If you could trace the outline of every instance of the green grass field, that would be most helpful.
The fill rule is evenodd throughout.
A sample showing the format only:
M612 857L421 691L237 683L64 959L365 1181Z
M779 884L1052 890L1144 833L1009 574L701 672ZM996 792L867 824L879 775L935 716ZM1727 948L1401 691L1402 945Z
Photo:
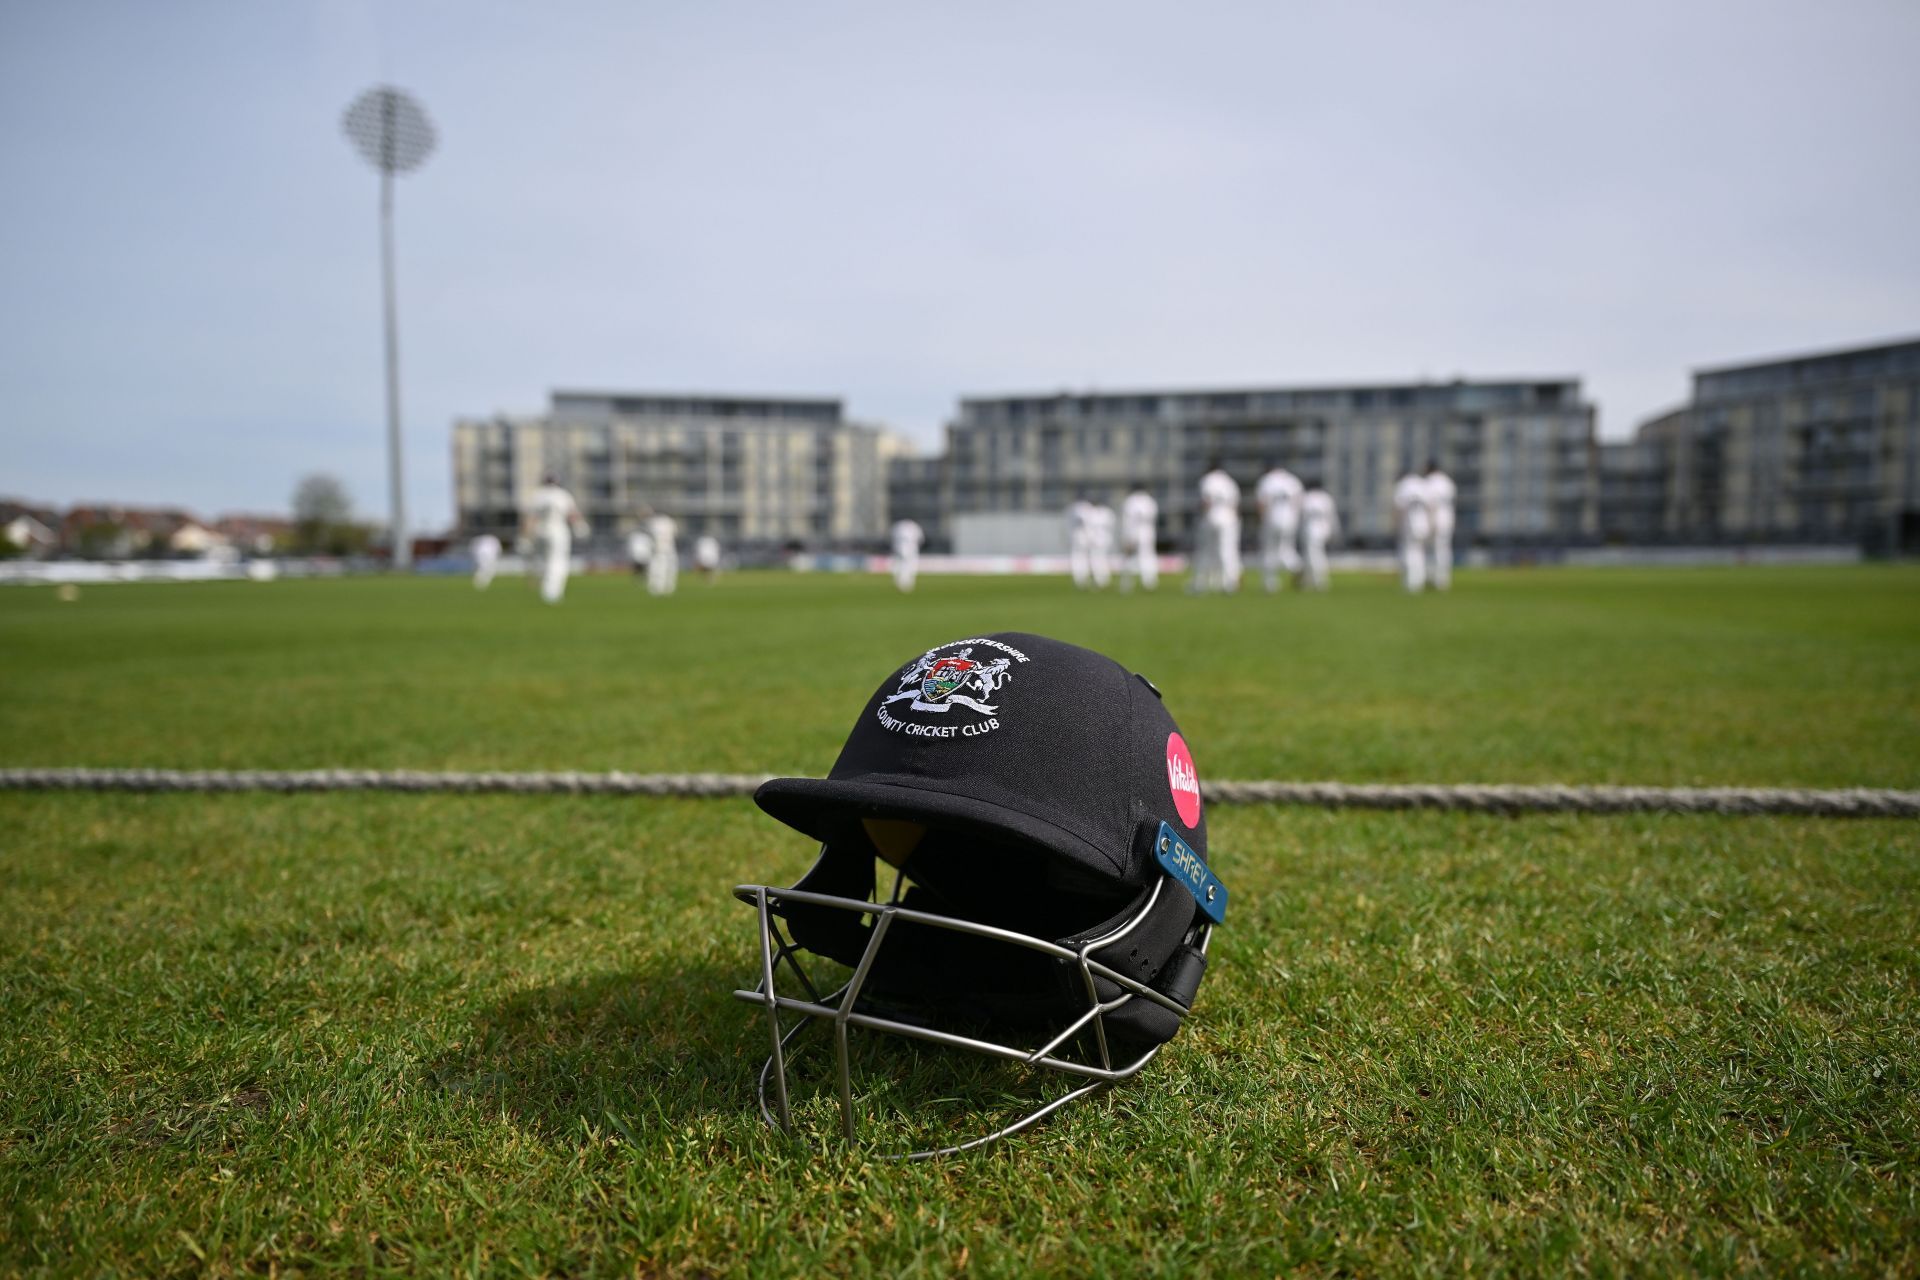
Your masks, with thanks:
M1509 819L1214 807L1213 857L1235 896L1194 1021L1138 1081L980 1154L905 1168L830 1141L813 1150L763 1129L752 1097L765 1026L729 995L757 963L749 917L729 886L796 877L812 851L741 799L0 795L0 1273L868 1275L1707 1272L1920 1274L1920 830L1913 823L1671 817ZM1863 569L1466 574L1450 598L1402 599L1384 579L1340 579L1329 598L1076 597L1057 581L926 580L910 600L876 580L743 575L657 602L615 578L578 580L564 608L546 610L517 583L357 581L90 588L69 605L42 589L0 590L0 765L825 770L862 700L894 666L938 641L1011 627L1098 646L1160 684L1206 776L1398 781L1920 786L1920 571ZM863 1046L863 1092L878 1106L927 1086L953 1111L985 1113L1028 1082L879 1044Z

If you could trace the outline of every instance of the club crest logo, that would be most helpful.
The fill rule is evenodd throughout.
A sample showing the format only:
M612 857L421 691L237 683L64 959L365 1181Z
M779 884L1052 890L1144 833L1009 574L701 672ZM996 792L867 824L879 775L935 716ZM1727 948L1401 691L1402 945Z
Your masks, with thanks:
M890 731L929 737L977 736L999 728L1000 707L996 699L1002 687L1013 678L1015 666L1030 661L1025 654L996 640L976 638L935 647L901 672L896 691L883 699L877 711L880 723ZM957 706L979 714L984 720L963 717L949 722L922 722L901 718L905 711L925 712L948 718ZM907 703L900 714L889 709Z
M967 656L941 658L935 661L920 684L921 696L928 705L928 709L946 709L943 704L936 708L931 704L942 704L972 678L968 674L980 666ZM1007 664L1003 658L999 665L1003 670ZM992 679L984 670L980 675Z
M999 708L989 701L1009 677L1012 660L1006 656L987 661L973 659L974 648L968 645L956 655L939 656L938 650L931 651L910 667L901 678L900 689L886 699L886 705L910 700L912 710L946 713L954 706L964 706L986 715L996 714Z

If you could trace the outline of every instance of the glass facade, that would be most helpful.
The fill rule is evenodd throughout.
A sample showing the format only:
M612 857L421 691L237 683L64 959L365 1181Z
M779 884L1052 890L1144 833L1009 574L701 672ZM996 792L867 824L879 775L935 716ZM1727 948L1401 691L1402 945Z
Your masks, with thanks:
M1920 491L1915 486L1920 442L1920 340L1697 372L1691 405L1641 426L1639 440L1654 446L1661 496L1658 538L1675 541L1859 543L1871 550L1920 550Z
M1398 475L1436 459L1457 480L1460 536L1493 544L1590 540L1597 532L1593 413L1574 380L1320 388L1145 392L965 398L948 432L945 489L949 514L997 511L1059 512L1083 493L1115 504L1135 482L1144 483L1160 502L1162 536L1178 547L1191 539L1197 481L1216 457L1242 486L1251 538L1254 483L1271 466L1284 465L1305 480L1323 482L1336 499L1350 543L1385 545L1392 539L1391 488Z

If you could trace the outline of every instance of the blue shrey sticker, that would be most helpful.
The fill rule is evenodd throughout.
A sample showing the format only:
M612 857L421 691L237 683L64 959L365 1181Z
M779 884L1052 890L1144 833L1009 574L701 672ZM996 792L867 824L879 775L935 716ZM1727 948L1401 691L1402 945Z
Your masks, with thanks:
M1155 852L1160 865L1189 891L1204 912L1216 923L1224 923L1228 894L1226 887L1192 848L1177 835L1171 826L1163 822L1155 842Z

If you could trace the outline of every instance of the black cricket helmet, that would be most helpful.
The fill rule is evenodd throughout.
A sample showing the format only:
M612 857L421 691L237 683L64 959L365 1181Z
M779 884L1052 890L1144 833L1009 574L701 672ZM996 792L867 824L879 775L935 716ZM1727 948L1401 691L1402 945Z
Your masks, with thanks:
M827 779L771 779L754 797L768 814L822 843L815 865L791 888L742 884L735 895L757 909L761 946L759 985L735 995L767 1009L773 1049L760 1074L761 1107L770 1125L793 1128L786 1068L797 1036L823 1023L833 1030L842 1128L855 1135L847 1032L861 1028L968 1050L1070 1077L1070 1090L988 1135L896 1156L919 1159L978 1146L1031 1125L1064 1104L1136 1075L1176 1033L1196 998L1212 927L1224 919L1227 891L1208 866L1205 817L1193 756L1152 683L1093 651L1036 635L999 633L938 645L899 668L869 699ZM825 994L808 979L802 954L825 958L852 971L840 989ZM798 982L798 995L780 989L783 976Z

